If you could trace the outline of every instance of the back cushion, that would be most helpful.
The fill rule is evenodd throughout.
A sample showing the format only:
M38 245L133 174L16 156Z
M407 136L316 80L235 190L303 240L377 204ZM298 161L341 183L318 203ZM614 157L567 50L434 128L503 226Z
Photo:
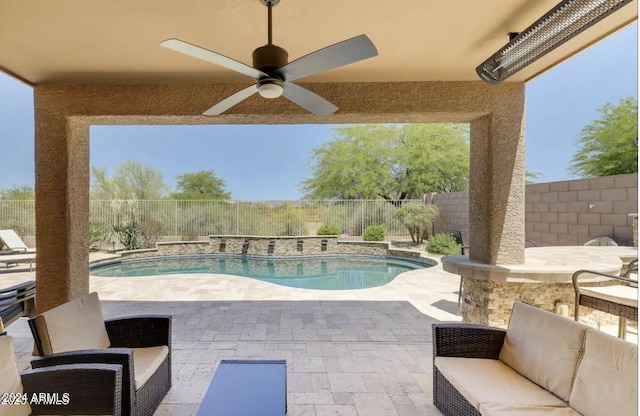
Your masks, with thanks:
M23 394L23 387L15 359L13 341L12 337L8 336L0 336L0 394ZM31 414L31 407L27 404L4 404L0 403L0 415L5 416L25 416ZM5 398L10 403L16 403L16 401Z
M521 302L515 302L500 356L500 360L528 379L548 390L568 402L571 391L574 376L583 345L585 333L588 327L564 317L543 310Z
M97 293L92 293L75 299L41 314L34 318L36 329L41 340L44 355L84 349L101 349L110 347L110 343L104 322L101 306Z
M585 416L609 415L622 416L638 416L638 369L637 346L594 329L589 329L586 335L584 356L579 364L569 402L573 408Z

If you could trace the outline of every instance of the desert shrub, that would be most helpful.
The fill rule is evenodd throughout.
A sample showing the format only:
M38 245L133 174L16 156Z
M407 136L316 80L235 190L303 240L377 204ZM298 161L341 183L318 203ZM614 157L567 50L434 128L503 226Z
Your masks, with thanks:
M198 231L194 230L184 230L181 237L181 241L198 241L199 237Z
M340 229L338 226L331 224L324 224L317 230L316 235L339 235L340 233Z
M276 236L287 236L306 235L306 230L304 225L305 219L305 212L293 204L287 203L277 207L272 215L271 223L276 224Z
M395 224L399 222L393 218L394 206L382 200L374 201L348 201L336 202L328 204L320 211L319 218L322 223L335 225L339 228L340 232L352 236L362 236L365 228L371 225L385 225L387 230L395 230Z
M383 241L385 237L385 227L381 225L371 225L364 229L363 236L364 241Z
M164 225L157 221L141 221L140 224L141 233L140 237L141 247L144 248L151 248L155 247L158 240L164 236Z
M449 233L440 233L432 236L427 239L426 249L429 253L447 255L462 255L462 246L458 240L453 234Z

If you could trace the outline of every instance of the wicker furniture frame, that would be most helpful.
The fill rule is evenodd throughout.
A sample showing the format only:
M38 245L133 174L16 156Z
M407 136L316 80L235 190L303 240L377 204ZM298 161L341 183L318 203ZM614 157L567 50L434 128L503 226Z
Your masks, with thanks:
M434 405L446 416L480 416L480 414L464 397L442 374L435 366L435 360L437 356L448 357L481 358L488 359L498 359L506 333L503 329L472 324L456 323L436 323L432 325L433 349L433 397Z
M627 271L624 276L618 276L586 270L580 270L574 273L572 278L575 294L575 305L574 318L577 322L579 318L579 306L583 306L611 314L619 317L619 326L618 337L625 339L626 331L626 320L638 321L638 307L627 305L623 303L595 296L591 293L586 293L580 290L579 281L580 275L587 274L603 277L618 282L620 285L638 288L638 281L628 277L633 273L637 273L637 261L632 261Z
M171 316L134 316L104 321L111 345L109 349L82 350L55 354L42 357L32 362L32 367L39 368L55 365L78 363L98 363L119 364L123 367L122 386L122 416L151 416L155 411L171 387ZM169 354L156 371L145 383L136 390L133 357L133 348L140 348L157 346L168 345ZM29 319L29 323L39 354L43 356L42 343L33 319Z
M30 403L32 415L80 414L87 415L111 415L118 416L122 415L122 366L111 364L69 364L28 370L21 373L23 388L29 399L41 393L57 393L60 399L67 392L69 400L66 405L52 404L51 405Z
M9 325L20 317L27 316L31 316L35 310L35 291L36 285L35 281L28 281L9 287L0 289L0 316L5 327Z

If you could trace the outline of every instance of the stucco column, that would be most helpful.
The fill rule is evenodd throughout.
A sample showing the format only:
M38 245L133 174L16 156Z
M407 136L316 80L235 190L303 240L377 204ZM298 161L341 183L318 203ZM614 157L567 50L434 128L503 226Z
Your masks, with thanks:
M470 259L487 264L524 264L525 223L525 156L524 125L524 86L520 89L514 89L509 95L501 97L503 102L497 104L493 113L475 120L471 123L470 162L469 219L470 225Z
M45 311L76 297L88 293L89 287L88 264L89 175L89 126L80 122L75 122L64 114L63 106L56 107L55 100L42 100L37 86L35 92L35 141L36 235L37 265L36 270L37 312Z

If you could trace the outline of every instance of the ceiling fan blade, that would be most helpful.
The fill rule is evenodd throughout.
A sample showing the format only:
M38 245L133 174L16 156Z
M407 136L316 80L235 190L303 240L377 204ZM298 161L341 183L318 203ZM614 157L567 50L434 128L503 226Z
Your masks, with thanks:
M360 35L355 37L329 46L311 53L289 63L274 71L278 75L279 75L286 81L291 81L318 73L324 71L353 63L379 55L377 50L371 40L365 35Z
M338 110L338 107L316 94L304 88L292 83L285 82L283 96L300 106L317 115L323 117L331 114Z
M269 77L266 73L233 59L220 54L178 39L173 38L161 42L160 46L206 61L210 62L235 71L256 79L256 80L262 77Z
M219 115L252 95L258 92L257 85L258 84L254 84L239 91L224 99L207 110L201 114L209 116Z

